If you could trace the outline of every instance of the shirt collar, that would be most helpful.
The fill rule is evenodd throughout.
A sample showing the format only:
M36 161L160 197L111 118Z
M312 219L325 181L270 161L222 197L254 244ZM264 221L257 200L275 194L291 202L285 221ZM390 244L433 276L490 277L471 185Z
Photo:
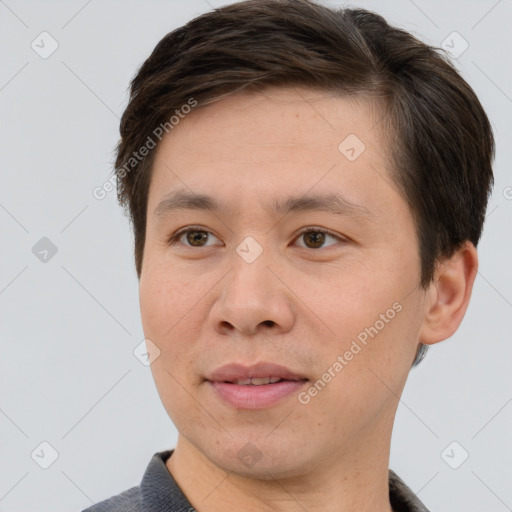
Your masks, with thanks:
M189 502L166 466L166 461L172 454L174 450L167 450L154 454L146 470L141 483L141 491L145 510L153 512L194 512L195 510ZM429 512L425 506L402 480L393 471L389 470L390 501L394 512Z

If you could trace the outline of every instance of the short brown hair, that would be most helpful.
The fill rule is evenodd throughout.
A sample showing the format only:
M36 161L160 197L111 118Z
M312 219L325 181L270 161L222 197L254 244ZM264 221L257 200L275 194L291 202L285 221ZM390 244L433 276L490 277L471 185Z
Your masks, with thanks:
M130 167L125 164L152 135L156 127L164 125L175 111L194 99L200 107L241 90L256 90L271 86L306 86L347 95L361 95L377 99L385 110L395 171L393 180L410 207L416 225L421 269L420 284L425 288L432 282L437 261L450 256L468 239L476 246L481 235L488 199L493 185L492 162L494 155L494 139L489 121L475 93L440 49L425 44L404 30L389 25L383 17L363 9L331 9L308 0L248 0L213 10L194 19L166 35L157 45L131 82L130 99L120 123L121 138L117 148L116 166L118 199L129 214L134 232L136 272L140 279L145 242L148 193L155 150ZM427 346L420 345L413 365L423 359Z

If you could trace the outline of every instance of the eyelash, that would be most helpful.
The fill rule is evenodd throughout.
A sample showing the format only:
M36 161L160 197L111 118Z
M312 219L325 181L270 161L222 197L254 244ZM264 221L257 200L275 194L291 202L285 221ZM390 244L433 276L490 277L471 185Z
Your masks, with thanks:
M209 231L199 226L186 226L188 227L179 230L169 237L167 242L169 246L171 246L177 243L182 235L188 232L195 231L205 232L209 234L214 234ZM309 227L302 229L294 239L295 240L299 238L302 235L309 232L319 233L323 233L328 235L336 239L340 242L345 242L348 240L339 236L330 231L323 228ZM195 248L202 248L200 247L196 247L184 244L186 247ZM319 250L317 249L310 249L313 250ZM302 247L307 249L307 247Z

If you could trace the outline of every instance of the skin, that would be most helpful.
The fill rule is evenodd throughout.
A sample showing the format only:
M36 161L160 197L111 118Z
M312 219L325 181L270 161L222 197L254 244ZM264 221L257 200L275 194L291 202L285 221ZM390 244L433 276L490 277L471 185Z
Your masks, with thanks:
M413 214L391 180L389 149L381 129L379 109L369 100L344 97L305 88L271 88L262 93L239 93L193 111L162 140L157 150L149 193L145 251L140 281L140 304L144 333L161 351L151 368L163 404L179 433L176 449L166 465L194 507L200 511L366 511L389 512L388 482L389 452L394 416L419 343L433 344L449 337L458 327L466 311L478 265L475 246L467 242L453 257L439 264L434 283L426 290L420 287L420 264ZM207 373L231 361L247 365L262 361L276 362L309 379L304 390L324 375L364 329L374 325L397 302L402 308L307 405L299 402L297 392L265 410L239 410L223 401L204 379ZM336 192L369 210L366 216L309 211L276 214L265 208L272 199ZM215 196L226 208L218 211L177 210L161 217L152 215L162 198L178 189ZM351 133L365 143L365 150L352 162L337 147ZM253 236L264 252L250 264L235 251L247 236ZM195 247L185 233L171 246L167 240L186 225L209 234ZM302 228L323 228L333 232L317 247L301 232ZM236 455L249 442L261 458L249 467Z

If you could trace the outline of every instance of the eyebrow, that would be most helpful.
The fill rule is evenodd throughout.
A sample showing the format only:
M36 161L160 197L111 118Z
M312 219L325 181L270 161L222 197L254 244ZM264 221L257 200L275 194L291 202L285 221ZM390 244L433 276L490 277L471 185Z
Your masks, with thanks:
M340 215L345 215L370 220L375 219L375 213L363 205L352 202L340 194L311 195L298 197L289 197L279 201L274 199L266 208L276 214L284 215L293 212L317 211ZM213 212L219 212L222 208L221 204L213 197L206 194L191 193L183 190L178 190L167 195L157 206L154 211L153 216L158 219L180 210L209 210Z

